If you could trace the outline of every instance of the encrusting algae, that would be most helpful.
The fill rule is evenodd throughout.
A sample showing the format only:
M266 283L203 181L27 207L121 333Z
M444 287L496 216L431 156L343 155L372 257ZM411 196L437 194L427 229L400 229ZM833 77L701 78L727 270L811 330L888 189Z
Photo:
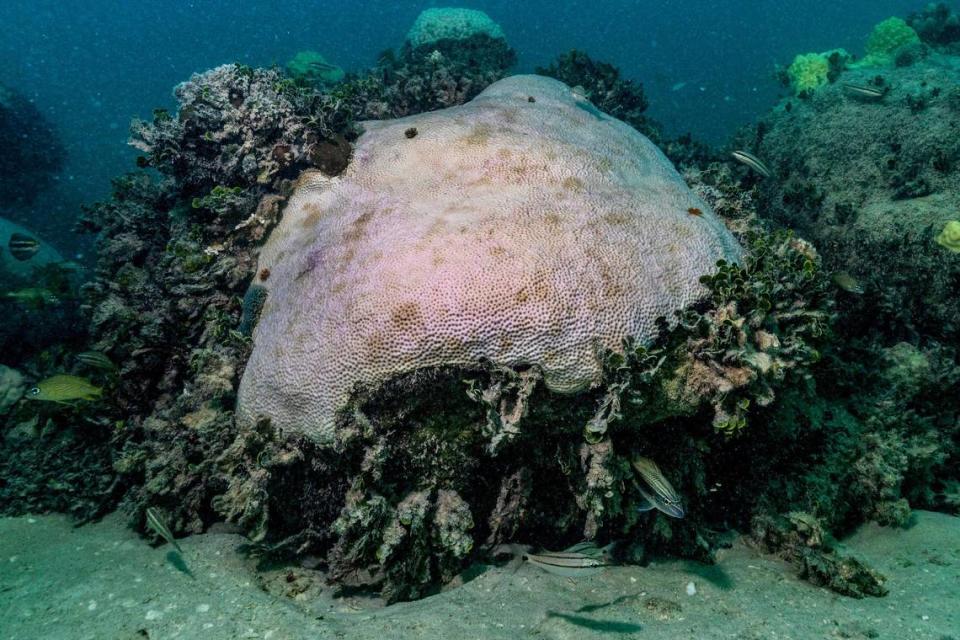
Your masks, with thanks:
M936 238L936 242L945 248L955 253L960 253L960 221L956 220L950 220Z

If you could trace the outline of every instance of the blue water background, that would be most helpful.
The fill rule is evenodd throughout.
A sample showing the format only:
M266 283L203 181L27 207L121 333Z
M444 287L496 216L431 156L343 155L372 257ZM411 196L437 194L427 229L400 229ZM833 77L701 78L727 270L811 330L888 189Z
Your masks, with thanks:
M121 0L1 0L0 5L0 80L28 95L60 131L69 155L56 189L40 198L28 211L10 212L0 202L0 214L22 219L56 243L82 251L69 230L82 204L107 195L111 177L130 169L136 152L126 144L129 121L134 116L148 117L153 107L174 107L171 88L194 73L227 62L242 62L253 66L283 63L301 49L315 49L346 69L367 68L384 48L399 46L419 11L430 6L464 6L484 10L503 27L519 58L518 72L529 71L573 47L619 66L627 77L642 81L651 102L650 113L672 133L688 131L708 142L721 143L734 129L764 112L782 90L774 79L775 64L787 64L796 53L842 47L860 54L871 27L882 19L920 9L925 2L901 0L853 0L838 2L791 0L586 1L502 0L439 3L356 0L348 2Z

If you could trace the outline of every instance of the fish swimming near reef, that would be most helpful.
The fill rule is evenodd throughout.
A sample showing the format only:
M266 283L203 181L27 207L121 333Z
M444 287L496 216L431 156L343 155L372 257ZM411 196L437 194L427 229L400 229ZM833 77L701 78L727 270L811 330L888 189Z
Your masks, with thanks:
M61 300L57 295L47 289L39 288L26 288L15 291L5 292L3 297L14 301L20 305L39 309L48 306L54 306L60 304Z
M764 162L754 155L746 151L740 150L736 150L730 155L733 159L747 166L757 173L766 178L770 178L773 174Z
M635 482L635 486L646 502L638 508L641 512L656 509L669 516L677 518L683 518L685 513L680 496L664 475L656 463L649 458L641 456L632 461L632 465L642 479L642 483Z
M844 271L833 274L833 281L839 288L847 292L857 294L864 294L864 289L860 282L849 273Z
M36 255L40 248L40 242L36 239L21 233L16 232L11 234L8 244L8 248L12 256L20 261L26 261Z
M842 88L847 95L867 101L879 101L886 95L889 89L879 89L875 87L850 83L843 83Z
M32 400L53 402L65 404L78 400L94 400L102 397L102 388L95 386L85 379L80 377L63 374L59 374L46 379L40 382L27 393L25 397Z
M522 558L531 564L549 573L570 578L577 578L595 575L613 565L609 558L609 547L600 548L591 542L581 542L561 552L524 553Z
M145 511L145 516L146 522L149 528L171 545L182 555L182 550L163 518L159 514L154 508L148 507Z
M98 351L85 351L76 355L76 360L81 363L89 367L107 371L112 371L116 369L116 365L103 353Z
M312 61L308 63L308 66L317 71L321 71L321 72L334 70L338 68L337 66L326 62L316 61Z

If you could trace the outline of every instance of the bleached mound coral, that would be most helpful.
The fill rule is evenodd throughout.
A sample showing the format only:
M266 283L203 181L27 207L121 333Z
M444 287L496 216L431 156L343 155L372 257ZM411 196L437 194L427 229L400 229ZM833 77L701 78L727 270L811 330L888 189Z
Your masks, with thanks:
M628 335L645 343L656 336L656 319L693 304L705 293L699 279L721 259L737 261L741 249L719 219L687 187L661 151L631 127L602 113L559 81L537 76L516 76L495 83L466 105L397 120L370 122L356 146L352 163L338 179L307 172L260 255L256 286L265 288L267 297L253 335L254 347L240 386L237 417L243 425L265 416L277 427L329 442L335 438L335 417L357 387L374 388L396 376L430 366L473 367L483 360L498 366L540 368L546 387L555 392L577 392L600 382L605 350L619 350Z
M477 10L458 8L431 8L421 12L408 33L406 39L413 48L434 43L444 39L464 40L476 35L483 34L495 39L501 39L505 38L502 28L484 12Z

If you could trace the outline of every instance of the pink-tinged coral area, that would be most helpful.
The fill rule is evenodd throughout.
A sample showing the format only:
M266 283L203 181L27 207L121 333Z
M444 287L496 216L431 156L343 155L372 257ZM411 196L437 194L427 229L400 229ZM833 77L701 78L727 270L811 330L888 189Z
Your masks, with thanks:
M333 442L336 411L343 409L356 385L375 388L391 378L427 367L470 366L485 360L496 366L533 366L542 370L546 387L557 392L578 392L601 383L603 353L619 349L628 336L647 344L656 336L656 319L695 303L706 292L699 281L719 260L736 261L741 252L732 235L685 183L660 151L634 129L602 113L561 82L538 76L515 76L495 83L467 105L392 121L367 122L347 172L332 180L318 173L302 177L280 223L263 248L258 265L272 275L260 285L268 292L239 394L238 417L242 425L267 417L276 426ZM705 210L702 215L690 215L691 207Z

